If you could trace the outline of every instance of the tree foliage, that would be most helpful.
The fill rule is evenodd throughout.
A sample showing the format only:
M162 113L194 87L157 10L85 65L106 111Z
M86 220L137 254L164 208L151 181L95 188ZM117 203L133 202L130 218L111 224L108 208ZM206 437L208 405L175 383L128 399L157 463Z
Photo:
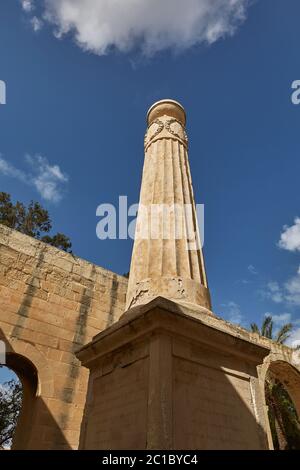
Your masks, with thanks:
M290 322L282 326L274 338L273 331L274 324L272 316L266 316L263 321L261 328L260 329L256 323L251 323L251 331L272 340L280 344L284 344L289 337L293 326Z
M60 232L53 236L48 235L52 228L52 223L48 211L41 206L38 202L31 201L27 207L22 203L18 201L14 204L12 203L10 194L4 192L0 192L0 223L9 227L17 230L27 235L31 236L62 250L70 252L72 244L68 237Z
M22 404L22 386L20 382L13 379L3 384L0 384L0 449L2 448L10 447L20 411Z
M273 441L275 449L282 450L300 450L300 425L295 407L288 393L282 384L276 378L268 377L267 378L265 390L266 390L266 399L268 406L269 418Z
M274 448L280 450L285 450L300 449L300 424L295 407L284 385L269 373L266 378L265 388L266 400L268 407L269 420L271 429ZM272 316L266 316L260 329L256 323L251 323L251 331L283 345L289 337L293 327L293 323L288 323L282 326L274 336L274 324Z

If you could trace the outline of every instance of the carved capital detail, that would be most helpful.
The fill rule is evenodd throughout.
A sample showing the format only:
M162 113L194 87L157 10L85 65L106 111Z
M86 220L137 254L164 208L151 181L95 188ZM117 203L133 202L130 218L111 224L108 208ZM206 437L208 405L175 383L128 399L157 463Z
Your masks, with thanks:
M187 145L188 141L188 138L185 129L180 122L175 118L174 118L167 120L165 123L165 129L171 134L177 138L186 142Z
M175 118L167 119L160 119L158 118L151 123L146 132L144 142L145 150L156 140L165 138L170 139L174 139L179 140L187 148L188 142L188 138L185 129L179 120Z

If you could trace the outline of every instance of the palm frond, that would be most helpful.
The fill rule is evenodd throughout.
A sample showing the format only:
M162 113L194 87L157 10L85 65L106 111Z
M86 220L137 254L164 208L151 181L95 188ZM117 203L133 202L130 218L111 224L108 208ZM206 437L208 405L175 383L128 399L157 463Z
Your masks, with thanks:
M255 333L260 334L260 331L258 325L255 323L251 323L250 328L251 328L251 332Z
M282 327L277 334L275 341L278 343L282 344L290 337L290 333L293 327L292 323L288 323L282 326Z
M266 316L263 322L261 329L261 335L269 338L269 336L267 336L270 329L270 325L273 323L272 318L273 317L269 315L267 316Z
M272 319L269 323L268 327L267 327L265 336L269 339L273 339L273 321Z

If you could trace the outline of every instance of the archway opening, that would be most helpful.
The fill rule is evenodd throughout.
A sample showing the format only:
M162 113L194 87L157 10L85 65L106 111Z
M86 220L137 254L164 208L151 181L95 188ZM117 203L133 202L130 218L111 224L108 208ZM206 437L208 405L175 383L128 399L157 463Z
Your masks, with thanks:
M5 450L10 449L20 413L22 405L23 387L17 375L10 369L5 366L0 366L0 449Z
M27 358L15 353L7 353L5 366L2 365L0 371L0 448L9 449L25 449L29 440L32 423L34 408L38 385L38 378L35 366Z
M293 450L300 449L300 422L299 418L300 404L300 373L292 366L286 362L282 361L276 361L270 364L265 380L265 392L266 404L268 408L268 414L273 443L274 450Z

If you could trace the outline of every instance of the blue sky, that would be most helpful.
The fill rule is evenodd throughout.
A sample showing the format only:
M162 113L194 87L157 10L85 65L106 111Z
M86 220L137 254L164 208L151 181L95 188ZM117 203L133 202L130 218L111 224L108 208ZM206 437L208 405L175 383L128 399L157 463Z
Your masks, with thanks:
M0 77L7 85L7 104L0 106L0 190L10 192L13 198L27 203L32 199L40 201L51 213L55 231L62 231L72 238L74 254L121 274L129 270L132 240L99 241L96 236L96 206L105 202L117 204L119 195L127 195L129 205L138 201L143 161L143 141L146 111L154 101L164 98L177 99L187 108L190 160L196 202L205 204L205 258L214 311L219 315L247 326L253 321L260 322L267 312L274 314L277 325L290 319L295 322L294 340L300 337L300 222L294 219L300 215L299 175L300 171L300 107L291 102L292 82L300 78L299 29L300 5L298 0L259 0L252 2L237 0L231 9L228 0L187 0L183 12L178 1L140 0L137 11L122 8L121 1L114 2L116 9L105 7L105 1L79 0L77 11L70 9L70 0L38 1L2 0L0 8ZM203 15L200 5L207 5L208 13Z

